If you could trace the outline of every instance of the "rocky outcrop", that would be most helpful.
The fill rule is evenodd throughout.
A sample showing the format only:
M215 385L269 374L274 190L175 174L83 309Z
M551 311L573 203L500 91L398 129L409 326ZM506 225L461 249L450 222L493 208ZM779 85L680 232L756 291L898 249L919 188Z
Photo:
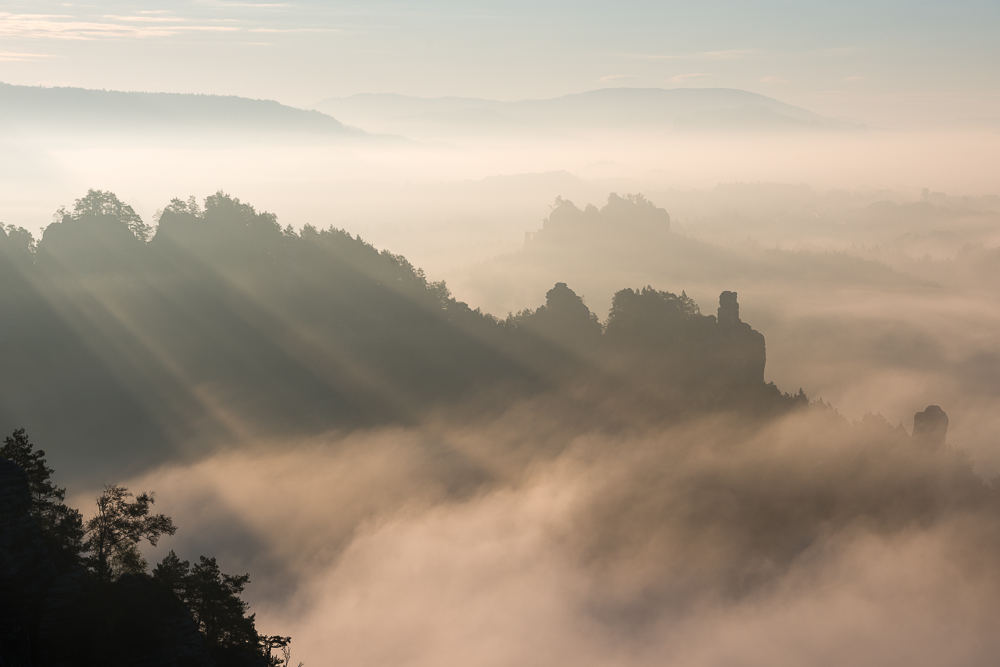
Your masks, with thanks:
M734 391L741 395L745 389L763 386L766 356L764 336L741 321L736 292L726 291L720 294L718 315L702 315L696 303L683 292L677 295L647 286L637 290L626 288L615 293L604 333L604 352L608 353L612 363L622 363L633 378L649 378L667 390L679 390L690 396L715 396L721 400L728 400Z
M26 667L32 664L31 625L40 608L45 590L56 574L36 523L30 514L31 499L27 475L20 467L8 460L0 458L0 664L4 667Z
M558 197L549 216L538 233L526 237L526 241L534 240L540 243L557 242L564 245L599 242L627 245L634 245L638 239L646 240L664 235L670 230L671 218L665 209L657 207L640 194L627 194L623 196L611 193L605 206L599 209L591 204L580 210L573 202Z
M765 340L763 335L755 330L748 324L741 321L739 314L739 306L736 292L723 291L720 295L716 326L720 341L719 357L722 374L735 385L745 386L763 383L766 358Z
M720 295L717 319L717 323L721 328L728 329L737 327L741 322L739 315L739 305L737 299L737 292L723 291Z
M938 405L930 405L924 411L918 412L914 415L914 424L911 439L916 443L932 449L938 449L945 445L946 438L949 421L947 414Z

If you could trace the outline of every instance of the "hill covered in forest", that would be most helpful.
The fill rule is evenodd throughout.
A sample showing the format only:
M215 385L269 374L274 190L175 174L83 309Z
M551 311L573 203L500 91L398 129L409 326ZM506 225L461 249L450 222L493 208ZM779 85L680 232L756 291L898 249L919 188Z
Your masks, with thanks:
M234 441L251 435L309 433L374 424L415 422L435 406L456 406L490 393L500 403L558 387L584 376L604 389L594 392L600 402L631 395L623 387L657 387L653 394L678 409L756 396L766 404L781 405L781 393L764 383L764 338L740 321L735 293L724 293L718 315L704 315L688 296L650 287L620 290L606 322L599 319L563 280L535 297L545 305L499 318L454 299L443 282L433 282L406 260L336 228L282 228L275 217L222 193L207 198L203 207L193 200L174 200L161 212L155 232L112 193L93 191L46 228L38 243L23 229L7 228L0 240L0 371L19 380L0 388L0 422L31 427L48 442L74 443L63 455L81 472L107 461L135 468L211 441Z
M823 290L826 286L896 286L920 284L920 280L877 261L861 258L846 252L786 249L767 246L752 238L725 245L707 242L674 230L669 213L639 194L610 194L602 208L591 204L580 207L570 200L557 197L540 229L526 232L522 249L470 267L456 277L463 293L496 310L514 307L556 279L570 282L594 304L608 304L620 285L664 284L685 286L686 290L716 293L738 284L755 286L807 284Z

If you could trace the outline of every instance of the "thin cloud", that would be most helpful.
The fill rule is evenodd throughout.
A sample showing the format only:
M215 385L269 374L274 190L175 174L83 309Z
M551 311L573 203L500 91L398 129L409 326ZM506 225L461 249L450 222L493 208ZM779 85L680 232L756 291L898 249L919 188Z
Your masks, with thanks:
M719 61L740 60L779 55L801 57L839 57L858 53L866 50L856 47L834 47L826 48L791 50L733 49L710 51L664 54L618 53L612 54L621 57L648 60L700 60Z
M776 76L770 75L760 79L759 82L766 83L787 83L788 80Z
M46 54L23 53L0 51L0 62L22 62L55 57L54 55Z
M134 25L127 23L68 21L71 17L63 15L22 14L0 13L0 37L65 39L70 40L91 40L103 38L139 38L172 36L183 32L194 31L208 31L231 32L240 28L225 26L187 25ZM142 22L143 18L114 17L119 20L130 20Z
M284 29L270 28L257 28L253 29L250 29L249 32L258 33L291 33L314 32L343 32L342 30L335 28L288 28Z
M760 55L762 52L758 50L722 50L718 51L697 52L680 54L619 54L625 57L640 59L656 60L735 60L749 58Z
M707 78L712 76L711 74L703 73L688 73L674 76L670 80L674 82L680 82L697 79Z
M229 7L269 8L281 8L290 7L291 5L287 3L251 3L229 2L208 2L207 4Z
M615 74L609 75L597 79L602 82L617 80L626 79L632 79L637 78L636 75L628 74Z
M188 21L188 19L177 17L155 16L127 16L107 15L102 18L119 21L146 22L181 22Z

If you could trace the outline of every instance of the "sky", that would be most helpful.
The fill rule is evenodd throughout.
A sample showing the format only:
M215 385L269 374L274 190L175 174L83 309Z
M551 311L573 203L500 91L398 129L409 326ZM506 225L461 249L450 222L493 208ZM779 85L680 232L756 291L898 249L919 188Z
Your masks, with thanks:
M0 3L0 81L13 84L240 95L307 107L326 97L387 91L425 97L452 95L510 100L551 97L609 86L660 87L732 87L758 92L830 116L883 125L929 124L1000 119L1000 2L982 0L947 2L870 1L820 2L706 0L700 2L594 1L553 1L459 2L455 0L347 3L318 0L264 3L214 1L58 3L43 1Z

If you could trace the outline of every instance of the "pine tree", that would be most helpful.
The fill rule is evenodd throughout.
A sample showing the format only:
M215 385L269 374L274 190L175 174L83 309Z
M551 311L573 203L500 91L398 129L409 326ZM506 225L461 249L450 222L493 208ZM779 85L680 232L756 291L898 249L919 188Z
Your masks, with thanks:
M84 533L81 512L64 505L65 489L56 486L50 479L54 470L48 467L44 450L35 450L22 427L4 439L0 452L0 457L10 460L18 465L27 473L32 501L31 512L41 531L54 561L59 569L67 569L77 563L81 552Z

